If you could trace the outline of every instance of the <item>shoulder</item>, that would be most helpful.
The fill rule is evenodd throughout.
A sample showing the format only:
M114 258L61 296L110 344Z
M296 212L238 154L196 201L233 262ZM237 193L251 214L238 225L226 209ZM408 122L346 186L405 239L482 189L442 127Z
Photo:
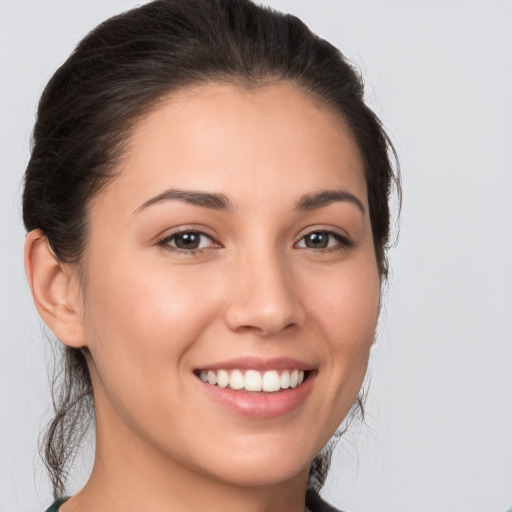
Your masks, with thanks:
M308 511L313 512L343 512L330 505L321 498L317 491L313 489L308 489L306 496L306 504Z
M68 499L66 496L65 498L61 498L56 500L45 512L58 512L60 505L61 505Z

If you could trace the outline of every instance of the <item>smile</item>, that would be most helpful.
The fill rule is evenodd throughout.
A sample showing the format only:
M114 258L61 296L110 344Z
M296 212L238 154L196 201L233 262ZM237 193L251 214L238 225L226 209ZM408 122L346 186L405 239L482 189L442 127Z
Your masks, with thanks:
M270 393L279 391L290 388L293 389L301 385L307 376L304 370L298 369L272 370L260 371L253 369L236 369L228 370L221 369L217 370L202 370L197 373L198 377L204 382L220 388L228 388L239 391L262 392Z

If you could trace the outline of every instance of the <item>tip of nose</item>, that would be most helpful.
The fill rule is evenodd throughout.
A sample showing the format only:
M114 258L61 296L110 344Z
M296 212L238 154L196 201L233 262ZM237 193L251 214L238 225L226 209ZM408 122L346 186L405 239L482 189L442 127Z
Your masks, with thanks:
M236 306L234 304L226 313L226 323L232 331L240 332L251 332L264 336L271 336L284 331L290 331L299 327L303 322L303 314L302 309L297 304L287 308L263 307L255 307L255 304L242 306L240 304Z
M251 331L262 336L270 336L285 331L289 331L302 325L305 317L304 309L297 292L293 277L281 269L271 265L266 259L265 264L257 265L250 268L237 280L233 281L234 287L226 304L225 315L226 324L232 331L243 332Z

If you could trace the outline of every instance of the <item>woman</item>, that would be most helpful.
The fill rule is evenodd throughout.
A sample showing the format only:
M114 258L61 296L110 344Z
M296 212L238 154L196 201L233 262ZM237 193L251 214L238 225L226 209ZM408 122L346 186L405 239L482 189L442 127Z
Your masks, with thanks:
M28 232L25 254L27 276L38 312L65 348L65 385L46 439L45 456L57 500L50 510L259 510L314 511L333 510L317 496L328 470L331 440L342 420L362 406L358 393L363 381L379 312L381 284L388 270L385 253L389 232L389 193L395 179L388 155L391 146L376 116L363 104L360 78L335 48L312 34L298 19L264 9L244 0L159 0L106 21L87 36L51 80L43 94L34 131L34 147L25 178L23 213ZM65 474L86 420L94 409L97 453L91 475L83 490L65 501Z

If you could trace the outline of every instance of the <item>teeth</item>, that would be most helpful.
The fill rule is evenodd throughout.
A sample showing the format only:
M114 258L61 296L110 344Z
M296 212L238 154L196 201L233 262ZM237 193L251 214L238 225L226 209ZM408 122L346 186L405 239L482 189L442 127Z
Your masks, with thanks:
M290 375L290 387L294 388L297 386L298 382L298 370L293 370Z
M231 372L230 378L229 385L231 388L236 390L244 388L245 384L244 376L240 370L235 370Z
M284 389L289 388L290 386L290 373L288 370L284 370L286 371L283 371L280 377L280 387Z
M247 391L262 391L262 379L261 375L258 371L254 370L248 370L245 375L245 386L244 386Z
M262 387L263 391L267 392L278 391L280 388L280 379L279 375L277 371L266 371L263 376L263 382Z
M304 371L296 369L292 370L286 370L279 372L276 370L269 370L264 372L260 372L256 370L248 370L244 371L237 369L229 371L221 370L215 371L211 370L207 371L200 371L199 378L204 382L224 388L229 387L235 390L245 389L247 391L275 392L283 389L294 388L302 384L304 380Z
M224 388L228 386L230 382L229 376L226 370L219 370L217 374L217 383L219 387Z

